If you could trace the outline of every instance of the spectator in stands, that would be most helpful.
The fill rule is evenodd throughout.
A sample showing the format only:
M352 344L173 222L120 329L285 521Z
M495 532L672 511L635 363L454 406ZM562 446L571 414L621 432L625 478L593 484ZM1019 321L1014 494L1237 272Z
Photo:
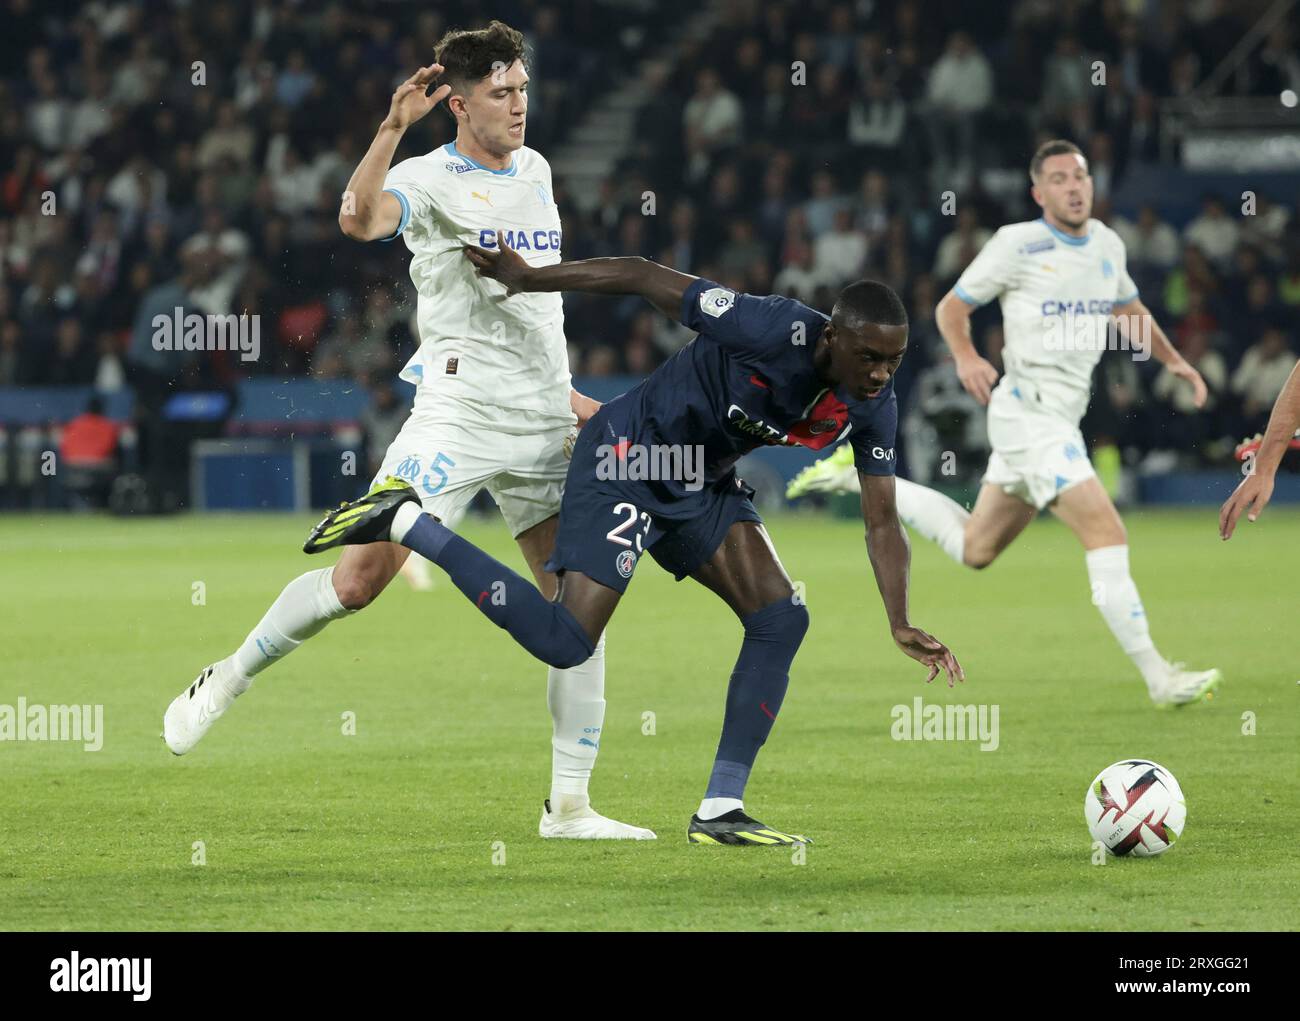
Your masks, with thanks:
M1177 233L1172 226L1160 219L1154 207L1148 202L1140 207L1136 224L1120 216L1113 217L1109 223L1125 243L1130 270L1147 268L1165 270L1172 268L1178 261L1180 253L1180 244Z
M336 329L325 337L312 351L310 357L311 373L316 378L390 378L396 370L394 352L381 330L363 331L360 317L349 312L338 321Z
M54 349L44 371L44 381L50 385L79 385L93 382L95 364L84 338L81 322L76 317L68 316L60 320L56 332Z
M22 331L18 322L12 319L4 319L0 324L0 386L10 386L30 382L31 376L28 359L22 345Z
M968 205L963 205L958 208L956 229L946 236L940 244L933 269L933 275L943 284L949 284L956 279L992 236L991 231L979 225L974 209Z
M901 164L907 117L906 105L891 83L884 77L878 74L867 79L850 105L848 116L848 139L857 151L857 158L872 166L887 170L897 169Z
M813 301L817 288L823 286L833 286L833 283L824 278L815 266L812 247L804 237L794 238L785 248L785 265L775 278L773 285L773 292L808 303Z
M1063 121L1069 119L1079 104L1088 102L1092 97L1092 69L1078 37L1067 32L1056 37L1053 52L1045 61L1042 96L1039 104L1042 117L1048 121Z
M1200 372L1207 385L1208 393L1206 403L1200 410L1196 407L1192 395L1185 386L1179 386L1177 378L1163 365L1152 386L1154 396L1181 415L1194 416L1200 411L1207 414L1213 411L1226 390L1228 381L1227 367L1221 355L1210 346L1208 333L1198 330L1186 332L1177 345L1183 356Z
M617 374L619 370L619 361L617 352L607 345L599 344L594 346L587 352L582 369L582 374L599 377Z
M811 197L804 205L807 227L814 238L832 229L837 213L848 205L848 199L839 192L834 175L829 170L819 169L812 175L811 186Z
M909 453L909 475L916 482L925 484L937 479L949 484L973 481L982 470L987 458L988 447L985 409L961 386L951 352L942 347L931 352L932 362L918 373L907 413L902 421L902 431Z
M104 415L103 400L97 395L92 395L88 400L85 411L68 421L61 431L59 455L65 465L80 467L104 466L114 460L120 435L120 429L116 422Z
M697 75L695 93L685 105L683 119L687 149L693 163L703 160L707 164L718 152L731 148L739 142L743 120L743 111L736 95L724 87L716 70L706 66Z
M176 307L197 311L192 304L191 290L197 275L197 256L180 255L181 273L149 290L144 296L136 316L126 357L128 379L137 392L140 401L154 411L160 410L163 401L175 383L198 359L197 353L180 350L167 350L154 346L155 318L159 316L172 320Z
M1291 211L1285 207L1272 201L1266 195L1257 195L1254 214L1243 218L1241 229L1242 241L1257 247L1269 261L1277 263L1283 261L1291 215Z
M696 216L694 206L689 199L683 198L674 203L671 211L669 227L671 235L669 241L669 254L666 264L683 272L690 272L695 259L696 250L694 241Z
M872 169L863 174L856 202L855 222L867 238L869 248L873 250L882 244L888 231L891 219L895 212L896 203L891 200L889 178L878 169Z
M729 223L727 243L719 253L717 261L728 276L740 276L748 272L755 262L766 261L766 247L756 238L753 221L742 216ZM629 250L627 254L641 254Z
M1122 135L1117 139L1127 165L1151 165L1160 162L1161 129L1158 105L1155 96L1146 88L1136 93L1133 103L1133 109Z
M1182 263L1172 270L1166 279L1163 294L1163 303L1168 313L1175 317L1183 316L1188 310L1192 293L1198 293L1204 298L1216 297L1220 286L1214 272L1201 250L1192 243L1184 246Z
M1201 214L1188 225L1184 232L1185 241L1197 246L1214 265L1224 267L1228 265L1239 240L1240 230L1237 222L1226 214L1223 201L1216 196L1210 195L1204 198Z
M1286 334L1277 326L1265 330L1260 339L1247 350L1231 381L1231 391L1241 399L1241 425L1236 431L1246 436L1263 430L1273 406L1298 358L1288 345Z
M372 476L378 471L386 451L396 437L409 414L410 410L407 401L399 400L390 381L378 374L360 377L367 380L371 401L363 414L360 422L365 440L367 456L367 473Z
M644 308L632 318L623 352L626 372L640 378L649 375L661 361L654 340L654 321L657 313ZM763 293L760 289L750 293Z
M1152 386L1153 396L1175 417L1165 430L1160 447L1189 454L1205 446L1206 441L1215 435L1217 417L1213 414L1227 382L1227 368L1221 355L1210 347L1207 334L1199 330L1184 334L1178 343L1179 350L1205 381L1209 393L1205 405L1199 409L1195 405L1189 388L1181 384L1163 365Z
M114 393L126 387L126 370L121 354L121 347L118 335L108 329L99 332L96 338L95 363L94 373L91 382L98 393Z
M966 32L958 31L950 36L943 55L931 69L926 92L927 108L926 123L930 133L932 149L935 158L932 183L937 187L960 187L969 180L975 165L975 143L980 116L993 100L993 75L988 61Z
M192 257L200 268L200 277L192 291L191 299L207 313L217 315L227 314L231 311L233 297L247 268L251 245L248 237L243 231L229 225L224 211L218 205L205 210L202 229L184 242L180 250L182 257Z
M868 246L866 234L853 225L853 211L845 206L836 212L832 229L816 238L813 248L814 272L832 288L842 287L862 276L868 258Z
M779 158L774 158L767 168L763 178L763 193L758 212L759 235L767 246L774 249L780 242L783 234L786 217L792 205L789 180L791 159L788 154L779 154Z

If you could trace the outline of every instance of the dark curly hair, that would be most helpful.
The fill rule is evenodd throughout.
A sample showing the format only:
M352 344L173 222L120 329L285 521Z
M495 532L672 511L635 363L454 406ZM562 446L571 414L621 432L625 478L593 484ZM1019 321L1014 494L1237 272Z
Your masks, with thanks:
M526 62L526 52L522 33L500 21L492 20L485 29L473 30L450 30L436 43L434 59L445 68L439 82L451 85L453 94L463 94L499 67L504 68L511 66L516 60Z

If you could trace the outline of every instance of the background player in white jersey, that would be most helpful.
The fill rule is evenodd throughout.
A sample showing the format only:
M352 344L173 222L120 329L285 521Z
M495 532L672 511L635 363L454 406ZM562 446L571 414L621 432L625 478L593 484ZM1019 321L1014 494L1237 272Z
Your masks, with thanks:
M1207 398L1201 375L1175 350L1142 301L1127 271L1124 242L1108 226L1090 218L1094 188L1085 157L1075 144L1058 139L1041 145L1031 161L1032 195L1044 212L1039 220L1003 226L980 252L936 308L936 320L966 391L987 407L991 454L977 501L970 513L939 492L899 479L896 500L901 519L960 563L977 569L988 566L1046 506L1076 534L1083 546L1094 600L1119 644L1138 668L1156 705L1181 705L1209 698L1222 679L1218 670L1192 671L1166 661L1154 647L1140 595L1130 575L1126 530L1113 503L1093 470L1079 426L1088 403L1093 369L1111 341L1141 357L1154 356L1193 388L1198 408ZM971 338L970 317L974 308L1000 298L1005 338L1005 377L977 353ZM806 470L791 486L790 493L857 489L856 472L838 455Z
M404 238L411 253L410 273L418 294L417 317L421 346L400 375L417 386L413 412L386 453L377 478L395 475L416 488L426 509L449 523L458 521L481 488L490 491L544 594L553 595L556 581L542 569L551 552L576 418L584 422L599 405L571 390L560 294L517 295L507 303L503 285L479 277L462 253L466 243L491 247L498 230L529 263L540 266L561 261L561 225L547 160L524 145L528 80L522 34L497 21L480 31L450 31L434 50L436 63L420 69L395 92L388 113L344 193L339 222L346 235L363 242ZM209 667L171 703L164 718L164 737L175 754L187 752L259 673L335 620L368 605L395 576L409 552L400 545L382 543L348 548L334 567L307 573L291 582L234 654ZM653 832L607 819L591 809L587 791L604 717L604 638L581 666L549 672L548 701L554 722L552 787L539 826L541 836L592 839L652 839ZM404 131L444 100L457 123L456 141L389 168Z

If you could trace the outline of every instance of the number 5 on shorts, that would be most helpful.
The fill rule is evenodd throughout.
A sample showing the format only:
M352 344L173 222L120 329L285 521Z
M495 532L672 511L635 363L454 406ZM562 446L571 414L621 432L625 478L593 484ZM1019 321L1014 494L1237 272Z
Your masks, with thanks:
M429 472L423 476L422 484L423 488L428 495L436 495L448 484L449 476L443 466L454 467L455 462L439 451L429 468ZM432 480L435 476L438 480L435 485Z

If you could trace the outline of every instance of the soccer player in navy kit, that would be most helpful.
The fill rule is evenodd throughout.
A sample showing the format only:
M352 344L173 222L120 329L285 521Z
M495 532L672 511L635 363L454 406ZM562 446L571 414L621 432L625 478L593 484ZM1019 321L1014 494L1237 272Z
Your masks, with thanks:
M401 480L390 479L324 518L303 548L310 553L342 544L392 540L414 550L444 569L463 593L528 651L556 668L581 663L591 654L645 550L679 579L690 576L718 594L741 619L745 639L728 690L722 735L704 799L688 827L688 840L704 844L791 844L808 838L769 828L743 812L743 793L752 765L775 720L787 688L789 669L808 626L808 615L777 555L733 463L761 443L798 444L818 449L848 435L860 475L869 554L894 640L904 653L929 667L929 681L945 669L950 685L964 674L947 647L907 620L909 547L894 505L894 450L897 410L891 379L907 347L907 315L896 294L884 284L861 280L842 291L829 318L790 298L749 296L639 258L602 258L532 268L499 238L496 249L466 248L466 255L482 275L504 283L509 293L572 290L611 294L638 294L700 335L634 389L603 406L580 433L568 472L555 548L547 568L561 577L555 601L422 511L417 495ZM703 471L656 478L618 468L640 457L643 462L686 466L696 451Z

